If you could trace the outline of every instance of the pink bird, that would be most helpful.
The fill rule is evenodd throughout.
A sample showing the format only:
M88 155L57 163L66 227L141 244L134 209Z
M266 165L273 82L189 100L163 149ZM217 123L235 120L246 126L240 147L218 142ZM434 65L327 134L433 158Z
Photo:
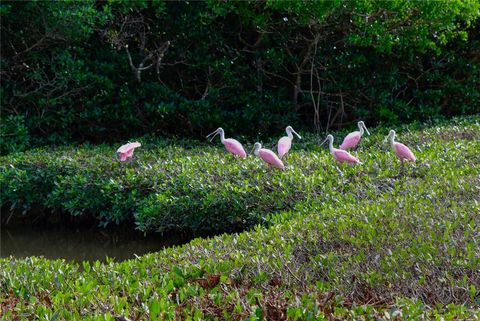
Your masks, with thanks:
M355 131L351 133L350 133L344 138L343 142L340 146L339 145L340 149L347 150L347 149L356 147L360 141L364 133L365 130L369 136L370 134L363 121L359 121L358 124L359 131Z
M328 135L326 139L321 145L328 141L329 143L329 148L331 153L337 162L341 163L346 162L350 164L362 164L357 158L353 156L345 150L337 149L333 147L333 142L334 138L332 135Z
M416 158L409 148L403 144L394 141L396 134L395 130L390 130L389 135L386 137L385 142L389 142L391 147L394 151L401 162L401 171L403 170L404 162L405 160L415 162Z
M123 145L117 150L117 154L119 158L120 161L123 162L132 157L135 149L136 148L140 147L142 145L138 142L134 142L132 143L128 143Z
M234 139L230 138L225 139L225 136L224 131L222 128L218 128L217 130L210 134L206 136L207 138L212 135L213 135L210 140L211 142L217 134L220 134L220 138L222 143L225 147L227 151L231 153L235 156L239 156L241 158L246 158L246 153L241 143Z
M291 147L293 138L293 133L301 140L301 136L297 133L294 130L291 126L287 126L286 129L287 136L282 137L278 142L278 155L281 160L285 154L287 154Z
M258 142L254 144L253 152L255 156L258 156L265 162L270 166L272 166L283 170L285 166L284 165L281 159L272 151L268 149L263 149L260 143L258 143Z

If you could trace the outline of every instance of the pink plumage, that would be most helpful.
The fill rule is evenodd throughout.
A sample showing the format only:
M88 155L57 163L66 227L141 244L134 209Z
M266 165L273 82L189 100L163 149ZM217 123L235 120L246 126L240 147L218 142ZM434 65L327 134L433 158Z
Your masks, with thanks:
M129 143L122 145L119 149L118 147L117 153L119 157L119 160L123 162L132 157L135 149L136 148L140 147L142 145L138 142L132 142L134 143Z
M344 162L346 162L350 164L361 164L361 162L355 157L349 153L343 150L339 149L334 149L332 153L335 159L336 160L341 163Z
M322 144L328 141L329 143L329 149L335 160L339 162L340 163L346 162L350 164L362 164L358 159L346 151L339 149L337 149L333 147L333 143L334 139L332 135L328 135L326 139Z
M401 143L395 142L393 143L394 149L394 150L397 156L401 161L406 160L414 162L416 161L416 158L409 148L403 144Z
M278 153L278 155L280 159L288 153L292 145L293 138L293 134L295 134L301 140L301 136L291 127L293 126L287 126L286 129L287 136L282 137L279 141L277 145L278 145L277 149Z
M266 149L260 149L258 153L258 154L261 159L267 163L272 166L280 169L284 169L284 165L282 161L279 158L273 151Z
M240 157L241 158L246 158L246 153L241 143L234 139L230 138L226 139L224 139L223 143L227 151L231 153Z
M236 156L238 156L241 158L246 158L246 153L241 143L234 139L230 138L225 138L225 134L223 129L221 127L216 130L207 136L207 138L211 136L212 136L210 140L211 142L218 133L220 135L220 139L222 143L225 147L227 151Z
M292 139L291 139L288 137L283 137L279 140L278 145L278 152L279 158L283 158L284 155L287 154L291 147L292 143Z
M365 131L370 135L370 134L363 121L359 121L357 125L358 125L359 131L356 131L348 134L344 139L342 143L339 147L343 150L346 150L350 148L355 148L359 143Z
M412 152L408 147L401 143L397 142L395 142L396 133L394 130L390 130L389 135L387 136L385 141L389 141L392 149L393 149L396 155L400 160L402 164L402 169L403 167L403 163L405 160L415 162L416 158Z
M260 143L254 143L253 154L259 157L265 162L271 166L284 170L284 165L280 158L272 151L268 149L263 149Z
M356 147L360 141L361 137L360 133L361 132L357 131L349 134L345 137L342 143L339 147L343 150Z

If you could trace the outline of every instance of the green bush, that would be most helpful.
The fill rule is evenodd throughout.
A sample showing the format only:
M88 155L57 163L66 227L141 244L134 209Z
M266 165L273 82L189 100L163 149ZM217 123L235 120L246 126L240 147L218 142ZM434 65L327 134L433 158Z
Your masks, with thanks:
M259 190L244 197L274 204L285 200L284 191L299 190L289 197L300 198L290 211L278 211L275 205L262 215L270 225L238 234L223 235L207 239L196 239L187 244L119 263L113 261L76 263L32 257L24 259L0 258L0 311L6 319L123 320L127 319L200 320L379 320L476 320L480 304L479 273L480 187L480 119L476 117L468 120L458 120L449 125L440 124L420 130L411 130L420 125L398 128L399 140L410 146L417 157L417 165L408 164L405 176L398 176L399 162L390 151L383 150L380 142L387 130L376 129L373 135L364 139L358 153L364 164L360 166L345 166L339 171L326 151L314 149L315 137L309 137L288 156L290 168L284 172L270 172L257 160L233 160L216 148L201 147L215 167L205 167L199 146L188 149L169 147L154 149L149 144L138 150L137 163L122 165L107 159L114 149L106 146L59 150L51 153L64 170L77 174L68 181L79 189L99 182L98 197L105 197L112 190L124 200L141 194L141 181L155 189L162 184L168 185L172 179L164 178L174 173L178 191L168 190L175 199L156 199L162 211L187 205L182 199L190 196L193 206L211 205L221 207L228 201L235 210L234 200L242 201L243 191L259 186ZM32 166L35 152L22 154L13 167ZM241 192L234 189L235 177L248 177ZM216 175L212 186L204 185L205 194L199 187L210 175ZM139 168L152 167L163 179L157 179ZM15 175L3 166L2 175ZM206 213L200 206L191 214ZM160 204L164 201L171 202L168 207ZM118 173L129 178L122 181ZM191 188L193 194L182 195ZM143 200L152 205L151 197ZM301 149L309 145L308 153Z
M113 159L114 149L106 146L98 147L64 148L51 152L41 149L2 158L1 181L4 188L2 195L2 205L11 204L13 208L28 210L33 208L76 215L95 215L103 224L135 221L141 230L200 230L229 231L243 228L261 222L263 213L288 208L297 200L303 197L305 192L299 192L308 181L306 174L301 172L302 168L296 166L290 173L274 173L265 170L259 160L252 157L244 161L235 160L221 149L204 146L188 149L171 146L160 148L147 145L136 152L136 160L130 164L122 164ZM310 171L315 164L309 161L303 169Z
M25 124L25 120L23 116L17 116L9 115L5 118L0 120L0 155L16 152L20 152L26 150L29 146L29 139L28 130Z
M133 163L121 163L115 160L115 147L86 145L78 147L65 147L54 150L40 149L14 154L0 158L0 181L2 188L1 204L3 208L9 207L18 215L29 213L33 210L39 214L59 213L65 215L93 217L102 225L135 223L137 228L143 231L209 231L220 232L242 230L257 224L266 224L266 214L291 209L300 201L315 198L327 202L331 200L330 193L338 192L339 187L343 193L363 193L356 184L360 181L361 187L368 183L361 181L373 175L391 175L392 155L383 151L380 144L388 130L383 128L377 128L374 135L365 138L358 153L360 158L366 165L358 167L342 167L343 176L338 176L337 169L328 151L318 146L318 136L307 133L302 141L295 140L293 149L286 159L287 167L285 171L270 170L257 158L250 156L243 160L234 159L218 141L215 147L196 142L185 141L179 145L153 138L146 138L143 146L135 152ZM417 156L425 159L420 166L418 175L423 175L428 162L445 148L445 141L432 142L424 149L426 143L412 139L411 143ZM478 138L478 118L472 118L473 122L464 129L472 133L472 138ZM402 141L409 139L408 135L401 134ZM251 149L251 144L245 144L246 150ZM274 147L272 142L265 147ZM338 144L342 136L337 135Z
M235 133L251 136L276 133L288 124L307 129L341 127L359 118L374 122L395 123L480 112L478 51L479 47L479 1L418 1L396 0L392 1L238 2L211 1L173 2L142 1L128 2L65 1L61 2L2 2L1 7L1 94L2 117L12 115L24 117L30 145L63 144L67 142L105 142L153 133L171 136L198 137L221 125ZM128 54L135 69L145 60L144 69L138 78L131 67Z

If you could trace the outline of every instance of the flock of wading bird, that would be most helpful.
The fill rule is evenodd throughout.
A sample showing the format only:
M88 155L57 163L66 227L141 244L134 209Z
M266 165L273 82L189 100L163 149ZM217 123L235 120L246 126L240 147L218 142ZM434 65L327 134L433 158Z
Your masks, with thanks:
M370 134L363 121L359 121L358 124L359 131L355 131L348 134L343 141L339 148L333 148L334 136L328 135L321 145L327 142L329 143L329 149L335 160L340 163L347 163L352 165L361 163L358 159L346 150L356 148L365 132L369 135ZM263 148L259 142L255 143L252 152L270 166L283 170L285 166L282 160L284 156L288 153L292 145L294 134L301 140L301 136L290 126L286 126L286 130L287 136L280 138L277 145L278 155L271 150ZM207 136L212 141L216 135L220 135L220 139L226 150L236 157L246 158L247 154L241 143L235 139L231 138L225 138L225 131L221 128L219 128ZM391 147L401 162L401 172L403 172L404 162L409 161L415 162L416 158L410 149L403 144L395 141L396 132L391 129L384 142L389 142ZM132 143L128 143L122 146L117 150L117 154L120 161L126 161L131 159L135 148L142 146L138 141Z

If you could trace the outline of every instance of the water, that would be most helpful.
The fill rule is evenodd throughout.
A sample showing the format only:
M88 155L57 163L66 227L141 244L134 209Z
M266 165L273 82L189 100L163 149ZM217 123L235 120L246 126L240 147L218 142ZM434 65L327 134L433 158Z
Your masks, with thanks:
M153 235L146 237L139 233L96 229L80 230L61 228L49 228L15 227L17 228L1 229L0 234L0 257L6 257L13 256L19 258L31 256L43 256L50 259L62 258L79 262L86 260L91 262L97 260L105 262L107 256L118 261L129 259L148 253L158 251L165 247L184 243L188 240L187 237Z

